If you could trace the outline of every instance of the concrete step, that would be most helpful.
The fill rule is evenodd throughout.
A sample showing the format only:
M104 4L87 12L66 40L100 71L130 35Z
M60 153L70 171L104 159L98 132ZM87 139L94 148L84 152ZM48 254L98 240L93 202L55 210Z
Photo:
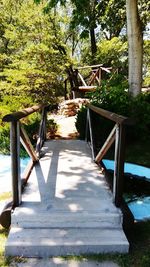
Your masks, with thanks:
M28 229L18 228L12 227L6 244L5 252L6 256L14 256L35 257L45 257L67 255L96 254L101 253L127 253L129 248L128 242L122 230L120 229L83 229L39 229L37 232L37 229Z
M30 214L27 211L27 209L18 209L12 216L12 224L14 227L29 228L38 228L42 229L47 228L121 228L122 226L122 218L121 214L115 213L92 213L86 212L88 213L79 212L75 213L67 212L60 213L62 212L48 214L48 213L44 212L36 213L35 212Z

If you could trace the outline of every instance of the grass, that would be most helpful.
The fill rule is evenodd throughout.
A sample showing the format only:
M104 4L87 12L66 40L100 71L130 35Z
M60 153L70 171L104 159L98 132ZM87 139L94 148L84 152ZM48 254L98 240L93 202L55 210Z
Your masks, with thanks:
M0 196L0 201L3 201L8 199L11 198L12 194L11 192L4 192L6 193L1 193Z
M130 244L130 250L129 254L125 255L115 254L114 255L108 254L91 255L77 256L72 256L64 257L62 258L69 259L73 259L77 261L84 260L95 260L101 262L106 260L107 261L112 261L116 263L121 267L149 267L150 265L150 221L146 221L148 222L136 223L131 227L133 228L128 229L127 234ZM23 262L26 260L25 259L21 257L13 258L7 257L9 258L5 258L4 253L4 248L8 233L8 230L4 229L5 228L0 227L0 265L1 267L5 267L10 266L11 262ZM6 193L0 195L0 200L5 199L10 195Z
M0 226L0 265L1 267L5 266L9 266L10 262L10 259L9 258L5 258L4 255L4 248L5 244L8 234L8 230L5 229ZM9 199L11 197L11 193L9 192L5 192L7 193L1 193L0 196L0 201L3 201Z
M145 166L150 166L150 139L149 137L145 140L139 139L138 142L133 142L127 146L126 151L126 161L133 163L134 163Z
M8 230L5 229L0 226L0 265L1 267L8 266L9 266L10 262L11 262L10 258L5 258L4 255L4 248L8 233Z
M64 258L67 259L73 259L78 261L83 260L95 260L99 262L106 261L112 261L116 263L121 267L150 267L150 221L146 221L148 222L136 223L134 224L132 228L129 229L127 234L130 244L130 250L129 254L121 255L123 254L104 254L94 255L74 256L68 256Z

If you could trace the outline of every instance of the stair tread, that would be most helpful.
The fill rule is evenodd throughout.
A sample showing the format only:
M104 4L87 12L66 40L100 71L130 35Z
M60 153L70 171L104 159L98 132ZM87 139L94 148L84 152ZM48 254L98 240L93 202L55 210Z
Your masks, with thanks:
M25 229L12 227L7 241L6 248L6 255L13 255L13 253L20 255L22 254L28 256L34 256L37 252L39 256L48 255L56 255L75 254L79 252L84 253L88 252L91 253L105 252L105 250L110 251L126 253L129 245L124 233L121 229L89 229L91 228L83 229L39 229L39 231L36 229Z

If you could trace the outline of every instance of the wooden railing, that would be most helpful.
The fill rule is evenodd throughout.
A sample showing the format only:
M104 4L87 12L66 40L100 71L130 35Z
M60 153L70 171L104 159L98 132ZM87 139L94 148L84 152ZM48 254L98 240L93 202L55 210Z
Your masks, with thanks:
M128 125L132 124L132 120L126 117L113 113L89 104L88 106L87 104L88 109L87 110L87 120L86 135L86 139L87 143L89 141L91 147L93 160L99 165L101 161L111 146L114 142L115 140L115 144L114 169L113 186L112 190L113 190L114 201L117 207L121 206L122 200L123 191L124 177L124 172L125 150L125 131L126 125ZM92 122L92 118L91 114L92 112L96 113L101 116L105 118L114 122L115 122L115 125L107 138L105 142L100 150L97 155L95 155L94 142L95 142L93 133ZM88 137L89 135L89 139L88 141Z
M65 82L65 92L67 92L67 81L71 82L70 83L71 89L74 93L74 91L87 92L95 90L97 87L101 85L102 76L102 72L109 73L111 73L112 68L110 67L103 67L102 63L97 65L95 65L80 67L74 69L71 67L69 67L66 71L68 75L67 79L63 82ZM81 71L87 69L89 74L88 75L85 79L85 76L84 78Z
M9 211L13 208L18 206L21 202L21 196L22 190L28 179L32 169L36 162L38 162L40 155L40 151L43 144L46 138L46 130L47 110L48 106L44 105L40 105L38 106L34 106L30 108L27 108L21 111L15 112L7 115L3 117L3 121L5 122L9 122L11 123L10 130L10 147L12 175L12 200L11 204L8 205L9 209ZM38 136L37 140L36 149L34 149L28 136L26 132L21 123L21 119L22 119L35 112L41 112L41 119ZM21 178L20 167L20 143L21 143L27 152L31 159L27 167L23 178ZM9 224L7 220L9 220L9 213L7 209L7 216L5 213L6 208L1 216L0 221L2 225Z

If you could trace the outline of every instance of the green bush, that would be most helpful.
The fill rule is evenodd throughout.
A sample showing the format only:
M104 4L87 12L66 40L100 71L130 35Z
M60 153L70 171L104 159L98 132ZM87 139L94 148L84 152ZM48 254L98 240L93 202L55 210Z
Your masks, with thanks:
M8 123L3 122L2 119L5 115L10 113L14 111L15 109L13 105L10 109L10 106L2 105L1 104L0 111L0 153L5 154L10 154L10 124ZM38 113L34 113L27 117L22 120L22 123L33 145L36 143L36 138L38 131L40 119L40 115ZM21 148L21 156L25 156L27 155L24 150L24 149Z
M124 116L133 118L135 125L127 127L127 138L128 142L132 142L134 140L144 139L149 138L150 124L150 93L142 93L135 98L133 98L128 94L127 81L121 76L112 76L109 80L102 83L101 87L98 87L96 91L89 93L88 95L91 100L92 104L99 107ZM99 140L104 141L113 127L113 122L110 121L92 112L92 122L93 122L92 126L94 134L94 138L97 146L99 146ZM87 110L82 108L79 112L77 116L76 126L81 138L85 138L85 123L86 118L85 116Z

